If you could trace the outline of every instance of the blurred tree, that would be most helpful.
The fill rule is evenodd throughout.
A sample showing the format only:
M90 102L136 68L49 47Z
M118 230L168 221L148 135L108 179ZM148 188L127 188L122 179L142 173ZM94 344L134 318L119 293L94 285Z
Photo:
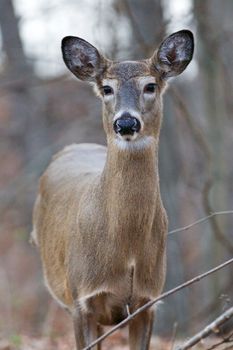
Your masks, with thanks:
M227 136L226 130L232 128L228 121L231 119L232 107L228 103L227 85L229 89L232 82L232 76L225 64L225 58L229 53L229 43L227 38L233 31L232 19L233 4L231 0L220 2L216 0L193 1L194 8L195 20L197 27L198 43L199 83L199 88L202 94L202 97L200 106L201 112L205 119L205 135L210 151L210 157L209 164L206 162L207 175L209 179L206 184L206 194L203 195L203 204L206 212L222 210L231 207L232 203L228 195L229 189L229 182L227 174L231 172L229 164L229 155L228 150L229 140ZM218 217L211 221L211 230L210 234L206 234L206 242L202 253L206 258L206 263L210 262L213 265L225 259L227 255L232 254L233 250L232 234L227 231L232 231L227 223L228 217ZM223 289L227 293L232 294L229 289L229 281L232 280L232 274L230 270L229 273L218 274L211 279L208 286L209 293L208 298L211 300L217 300L212 305L212 310L209 309L209 316L212 312L216 314L222 311L222 301L219 297ZM204 294L206 298L206 292Z
M161 41L164 36L165 32L165 26L163 18L163 14L162 1L158 0L154 1L146 1L142 3L140 0L121 0L119 1L115 1L114 6L117 11L117 14L123 15L128 21L130 28L129 38L128 42L129 50L134 59L140 59L151 56L159 42Z
M195 10L199 44L198 56L200 73L200 77L202 80L202 86L204 97L203 101L204 103L203 110L206 117L207 126L206 131L212 154L211 170L214 182L210 198L211 204L216 211L227 207L226 198L226 184L224 180L226 172L226 165L224 131L227 121L227 116L225 86L226 77L224 75L222 55L225 50L226 43L223 37L224 33L224 28L219 29L221 24L226 21L227 13L231 13L232 8L232 2L227 1L223 4L214 0L211 1L207 0L204 2L200 0L194 1L194 10Z
M6 58L5 67L5 75L6 73L9 79L9 75L13 79L20 78L24 78L26 73L26 76L33 74L32 69L28 62L24 52L22 42L20 37L19 32L18 24L19 20L15 14L13 4L11 0L1 0L0 5L0 24L2 36L2 40L3 50L5 54Z
M29 63L25 54L19 31L19 18L16 16L12 0L2 0L0 3L0 25L1 29L4 55L5 53L4 68L1 78L2 84L2 89L6 89L9 94L8 103L9 119L9 123L6 129L2 130L4 142L2 146L16 152L21 159L21 165L22 167L33 159L42 145L46 146L48 138L48 130L46 127L46 116L44 112L46 97L42 89L32 88L38 84L39 80L35 75L31 65Z

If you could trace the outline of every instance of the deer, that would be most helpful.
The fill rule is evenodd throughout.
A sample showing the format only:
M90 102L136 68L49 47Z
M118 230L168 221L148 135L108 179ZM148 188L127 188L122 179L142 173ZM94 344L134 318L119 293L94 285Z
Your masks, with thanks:
M163 114L162 96L169 78L176 76L183 72L193 58L194 40L192 32L185 29L174 33L164 39L150 58L136 61L113 61L105 57L90 43L78 37L68 36L62 39L62 52L64 61L69 70L80 80L92 83L97 94L102 100L103 108L103 127L106 134L107 146L88 143L69 145L55 155L40 179L38 193L33 211L33 227L31 238L38 248L42 264L45 283L53 298L71 314L73 324L77 350L84 349L99 337L104 326L117 324L147 302L161 294L164 285L166 272L166 240L168 224L167 214L162 202L160 191L158 165L158 154L159 138ZM149 308L140 313L129 322L129 345L131 350L149 350L152 331L154 309ZM101 349L101 345L97 344L94 349Z

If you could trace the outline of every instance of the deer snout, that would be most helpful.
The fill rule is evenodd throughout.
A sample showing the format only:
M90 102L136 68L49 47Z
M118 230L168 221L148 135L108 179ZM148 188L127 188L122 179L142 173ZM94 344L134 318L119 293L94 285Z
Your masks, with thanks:
M141 130L141 125L140 121L136 118L129 115L125 116L123 116L115 120L113 127L115 132L118 133L123 136L124 135L132 135L136 132L139 132L140 128Z

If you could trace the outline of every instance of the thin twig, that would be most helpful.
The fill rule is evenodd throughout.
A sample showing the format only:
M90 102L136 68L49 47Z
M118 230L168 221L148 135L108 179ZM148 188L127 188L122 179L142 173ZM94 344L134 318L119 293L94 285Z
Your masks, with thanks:
M232 350L232 344L230 345L223 349L226 350Z
M229 320L232 316L233 318L233 307L231 307L220 316L213 321L213 322L208 325L201 331L188 340L186 343L181 346L178 347L177 350L185 350L189 349L199 342L203 339L210 335L211 333L215 333L218 332L218 327Z
M125 325L139 314L149 308L153 305L159 301L164 299L173 294L197 282L211 274L223 268L232 263L233 263L233 258L232 258L227 261L208 271L195 277L176 287L162 294L158 297L148 302L141 307L139 308L133 313L111 329L93 342L83 349L84 350L89 350L99 343L105 339L110 335L120 328Z
M176 321L173 326L173 330L171 339L170 344L170 350L173 350L177 334L178 324Z
M224 211L214 212L209 215L199 219L188 225L183 227L172 230L168 232L168 235L179 232L185 231L198 224L206 221L210 219L215 216L220 215L222 215L233 214L233 210L226 210L228 211Z
M220 342L216 343L207 349L207 350L211 350L215 349L221 345L225 343L229 343L228 344L233 342L232 335L233 337L233 333L229 334L228 336L224 337L223 338Z

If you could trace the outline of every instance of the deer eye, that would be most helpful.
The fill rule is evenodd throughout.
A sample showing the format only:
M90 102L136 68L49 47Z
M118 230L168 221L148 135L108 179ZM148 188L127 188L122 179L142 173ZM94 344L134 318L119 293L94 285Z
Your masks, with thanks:
M144 88L144 93L154 93L156 88L157 84L153 83L151 83L147 84Z
M102 89L104 95L109 95L113 94L113 89L109 86L103 86Z

